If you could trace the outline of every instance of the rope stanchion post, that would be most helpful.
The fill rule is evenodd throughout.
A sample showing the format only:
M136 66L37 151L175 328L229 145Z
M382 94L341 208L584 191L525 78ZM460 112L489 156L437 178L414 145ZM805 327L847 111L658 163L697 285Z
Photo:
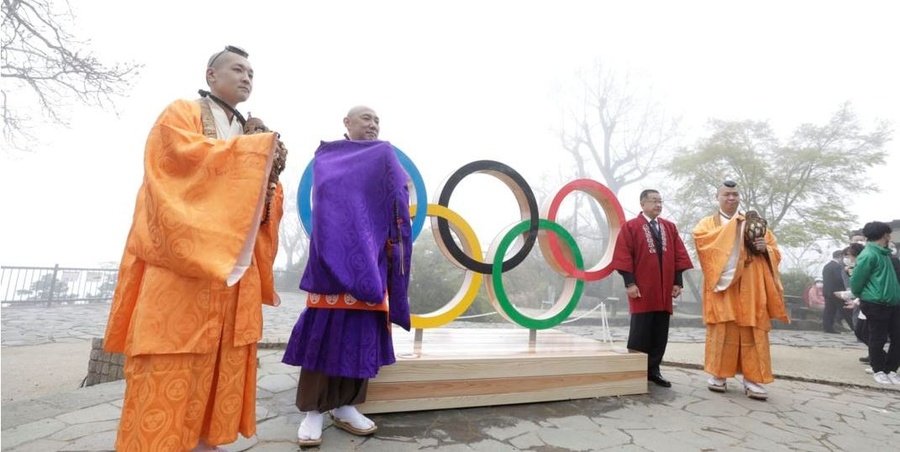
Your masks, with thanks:
M421 328L416 328L414 334L413 352L416 357L420 357L422 348L423 334L424 330Z
M601 328L601 337L603 342L612 344L612 338L609 326L606 306L605 302L600 302Z

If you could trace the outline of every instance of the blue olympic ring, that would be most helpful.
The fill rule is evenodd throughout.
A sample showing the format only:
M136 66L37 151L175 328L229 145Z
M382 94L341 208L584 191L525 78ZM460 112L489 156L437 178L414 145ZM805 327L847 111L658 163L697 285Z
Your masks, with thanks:
M312 222L312 201L311 203L313 180L313 164L314 160L310 160L303 173L298 187L297 202L299 216L301 224L307 235L311 237L313 231ZM412 181L417 206L427 206L428 200L424 181L420 172L411 159L396 146L392 146L400 163ZM424 227L426 219L425 215L415 216L412 222L412 239L414 242Z

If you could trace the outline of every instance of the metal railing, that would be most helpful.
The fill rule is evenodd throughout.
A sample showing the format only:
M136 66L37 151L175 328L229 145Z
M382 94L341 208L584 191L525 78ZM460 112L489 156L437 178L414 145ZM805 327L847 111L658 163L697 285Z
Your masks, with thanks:
M30 303L64 304L73 303L78 304L111 301L116 283L118 270L109 268L82 268L62 267L57 265L50 267L0 266L0 303L7 305L15 304L24 305ZM300 271L276 270L274 271L276 291L299 291ZM802 297L785 294L785 302L790 305L803 305ZM613 307L613 315L615 315L615 303L611 303Z
M102 268L75 268L55 266L48 267L0 266L0 303L7 305L23 305L40 303L53 304L78 304L108 302L112 300L118 273L118 269ZM300 275L297 271L275 270L275 279L276 289L280 291L299 291L298 287Z
M52 267L28 267L6 266L0 267L0 304L22 304L37 303L56 304L104 302L110 301L115 287L118 270L105 268L72 268L56 265Z

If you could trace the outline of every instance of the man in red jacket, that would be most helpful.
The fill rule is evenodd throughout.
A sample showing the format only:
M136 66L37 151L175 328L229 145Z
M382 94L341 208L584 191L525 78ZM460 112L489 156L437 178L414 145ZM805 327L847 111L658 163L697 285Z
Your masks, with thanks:
M670 317L673 311L673 298L678 297L682 289L682 272L693 267L691 261L674 223L659 218L663 202L659 191L649 189L640 194L641 215L623 225L617 238L612 266L623 276L629 300L630 326L627 348L648 354L648 380L662 387L670 387L671 383L662 376L659 369L667 344Z

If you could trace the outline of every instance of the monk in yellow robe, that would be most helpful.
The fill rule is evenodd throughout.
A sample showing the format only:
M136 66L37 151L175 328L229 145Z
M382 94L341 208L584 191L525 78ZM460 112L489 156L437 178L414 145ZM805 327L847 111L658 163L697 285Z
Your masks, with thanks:
M744 235L745 216L739 212L740 194L735 182L726 180L716 193L720 211L701 220L693 231L697 253L704 276L703 305L703 318L707 328L705 358L705 369L711 376L707 383L711 391L726 392L726 379L739 373L743 375L743 390L748 397L765 400L768 395L762 385L773 381L768 333L771 328L771 318L789 322L784 303L778 267L781 257L774 235L767 228L764 237L758 237L750 244L745 244Z
M222 450L216 446L236 441L238 432L248 438L256 433L256 351L262 335L262 304L278 305L279 299L274 290L273 271L284 194L271 168L283 167L284 151L273 132L243 135L243 119L234 107L249 97L254 73L242 49L230 46L210 57L206 77L210 92L201 91L201 99L176 101L165 108L150 132L145 149L143 182L138 192L134 215L120 267L105 337L105 350L125 354L126 389L116 444L117 451L154 451Z

